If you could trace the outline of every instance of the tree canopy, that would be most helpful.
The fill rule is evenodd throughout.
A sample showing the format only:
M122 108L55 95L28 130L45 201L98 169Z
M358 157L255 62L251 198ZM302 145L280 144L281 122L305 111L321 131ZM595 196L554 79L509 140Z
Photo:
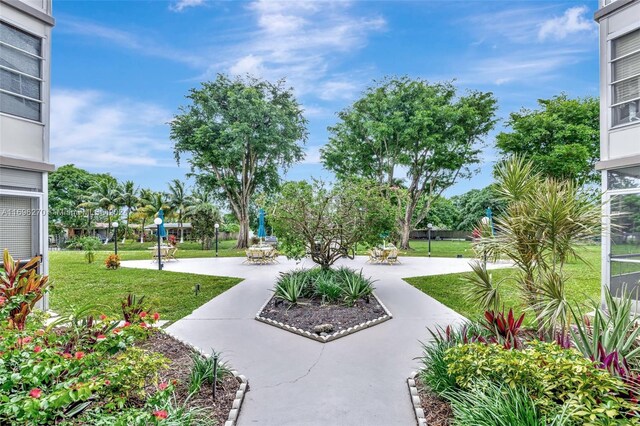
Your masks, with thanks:
M459 220L455 225L455 230L471 231L476 227L481 219L486 216L486 209L491 208L494 215L500 214L506 207L506 202L501 198L496 190L494 185L490 185L482 189L473 189L461 195L452 197L451 200L456 207L459 215Z
M326 168L334 172L342 180L355 176L372 179L381 184L400 187L393 196L403 207L402 212L397 219L400 231L402 248L409 248L409 232L426 217L433 201L458 180L470 177L474 171L472 166L479 161L479 144L495 123L496 101L492 93L470 91L463 96L458 96L455 87L450 83L439 83L431 84L423 80L403 77L387 79L367 89L361 99L338 114L340 121L329 129L331 136L328 145L322 149L322 159Z
M308 252L315 263L327 268L343 256L354 257L357 243L372 246L381 241L381 234L388 234L394 225L395 215L393 207L382 194L382 188L378 185L363 181L344 181L331 188L318 181L311 183L303 181L285 183L280 193L269 202L268 217L279 242L279 249L290 258L302 258Z
M581 183L598 182L600 176L594 167L600 156L599 117L599 99L592 97L570 99L565 93L550 99L542 99L538 101L540 108L535 110L523 109L518 112L511 113L507 124L511 130L497 135L496 146L505 157L515 154L522 155L533 161L539 171L548 176L563 179L573 179Z
M240 226L237 247L246 247L248 242L250 199L257 192L273 192L278 188L282 171L303 158L302 144L307 140L306 120L291 88L286 88L282 80L274 83L250 77L231 79L224 75L218 75L215 81L203 83L200 88L191 90L187 97L191 103L181 108L170 124L176 160L186 157L199 184L209 187L217 197L226 201L238 220Z

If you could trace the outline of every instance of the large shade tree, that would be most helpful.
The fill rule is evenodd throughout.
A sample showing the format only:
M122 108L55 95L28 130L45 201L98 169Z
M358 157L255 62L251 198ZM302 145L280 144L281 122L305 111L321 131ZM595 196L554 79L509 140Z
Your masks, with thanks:
M219 75L215 81L203 83L200 88L191 90L187 97L190 101L189 105L182 107L171 123L171 138L175 141L174 151L178 163L183 156L187 158L198 183L211 189L216 196L226 201L239 222L240 230L236 247L248 247L249 218L250 200L256 192L270 193L276 190L280 183L280 172L303 158L302 144L307 138L306 121L291 88L286 88L283 80L274 83L250 77L231 79L224 75Z
M358 244L372 246L381 241L382 235L387 234L394 225L395 215L393 206L383 194L383 190L379 185L361 181L344 181L331 188L316 180L312 183L302 182L287 182L280 193L268 202L268 216L274 232L278 236L279 247L288 257L299 259L308 253L313 261L323 268L328 268L341 257L353 258Z
M581 183L598 182L600 174L595 168L595 163L600 159L599 118L599 99L591 97L572 99L563 94L549 99L538 100L539 110L522 109L518 112L511 113L507 124L511 131L499 133L496 138L496 145L506 158L514 154L520 155L532 160L538 170L546 176L562 179L573 179Z
M322 157L325 167L334 172L342 181L356 176L372 179L389 186L399 185L398 191L389 191L393 199L402 204L402 210L397 219L402 248L409 248L409 236L412 229L426 217L433 202L448 188L460 179L470 177L473 173L472 165L479 162L479 146L483 138L495 125L496 100L491 93L472 91L458 97L455 87L449 83L430 84L422 79L398 78L389 78L367 89L362 98L338 114L340 121L334 126L329 128L331 135L329 143L322 151Z

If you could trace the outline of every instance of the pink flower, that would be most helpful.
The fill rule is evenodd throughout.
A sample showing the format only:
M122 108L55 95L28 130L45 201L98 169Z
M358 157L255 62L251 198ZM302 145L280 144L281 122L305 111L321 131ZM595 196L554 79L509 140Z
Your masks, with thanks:
M40 398L42 392L41 389L37 388L33 388L29 393L29 396L33 398Z
M104 384L108 386L111 384L110 379L109 381L108 379L104 381Z
M140 318L145 318L147 316L147 312L143 312L145 311L142 312L139 314Z
M95 338L99 341L107 339L106 338L106 336L102 334L100 334Z
M32 337L28 336L23 338L23 343L26 344L32 341Z
M0 306L3 306L5 303L7 299L6 297L0 296Z
M168 386L168 384L164 382L162 383L160 383L158 387L159 387L160 390L165 390Z
M35 346L34 351L36 353L40 353L42 350L41 346L37 345L39 346Z
M130 326L132 324L128 321L126 321L123 326L126 327Z
M166 419L168 416L168 414L166 410L157 410L153 412L153 415L159 420Z
M113 330L113 333L116 334L120 333L122 331L118 328L117 328Z
M141 322L140 325L140 327L145 328L147 327L147 324L145 322Z
M75 358L78 360L82 359L85 355L85 353L81 351L79 351L75 353Z
M70 359L72 357L70 353L66 352L62 354L62 357L66 359Z
M101 314L99 318L103 321L107 319L107 316L105 314Z
M156 311L153 315L153 317L154 321L158 321L160 317L160 314L157 312Z

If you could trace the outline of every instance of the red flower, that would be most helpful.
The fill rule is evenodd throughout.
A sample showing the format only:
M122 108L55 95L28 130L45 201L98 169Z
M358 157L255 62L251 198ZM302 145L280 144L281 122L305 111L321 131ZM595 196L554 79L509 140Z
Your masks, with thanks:
M126 321L123 326L126 327L130 326L131 324L130 322Z
M28 336L27 336L23 338L18 338L17 341L18 346L22 346L23 344L27 344L32 341L32 337Z
M160 383L158 387L159 387L160 390L165 390L168 386L168 384L164 382L162 383Z
M108 379L104 381L104 384L108 386L111 384L110 379L109 381Z
M78 360L82 359L85 355L85 353L81 351L79 351L75 353L75 358Z
M35 346L34 351L36 353L38 353L42 351L42 350L41 346L37 345L39 346Z
M113 330L113 333L116 334L120 333L122 331L118 328L117 328Z
M140 318L145 318L147 315L147 313L143 311L144 312L142 312L139 314Z
M153 415L159 420L166 419L168 416L168 414L166 410L157 410L153 412Z
M158 321L160 317L160 314L157 312L156 311L153 315L153 317L154 321Z
M5 298L7 297L0 296L0 306L3 306L7 299Z
M70 359L72 357L71 354L66 352L67 353L63 353L62 356L62 357L66 359Z
M101 314L99 318L103 321L107 319L107 316L105 314Z
M29 396L33 398L40 398L42 392L41 389L37 388L33 388L29 393Z
M102 334L100 334L95 338L99 341L106 339L106 336Z
M145 328L147 327L147 324L145 322L141 322L140 325L140 327Z

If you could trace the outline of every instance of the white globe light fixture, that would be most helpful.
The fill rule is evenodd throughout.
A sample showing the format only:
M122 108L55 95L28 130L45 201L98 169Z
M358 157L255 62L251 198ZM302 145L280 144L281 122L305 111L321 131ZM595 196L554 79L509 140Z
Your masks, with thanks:
M162 224L162 222L163 222L161 218L157 217L154 220L154 224L158 226Z
M161 247L160 226L163 222L163 220L159 217L154 218L154 223L157 227L157 252L158 270L162 270L162 265L163 267L162 260Z
M216 257L218 257L218 239L219 225L220 227L219 223L215 223L214 227L215 229L215 245Z

